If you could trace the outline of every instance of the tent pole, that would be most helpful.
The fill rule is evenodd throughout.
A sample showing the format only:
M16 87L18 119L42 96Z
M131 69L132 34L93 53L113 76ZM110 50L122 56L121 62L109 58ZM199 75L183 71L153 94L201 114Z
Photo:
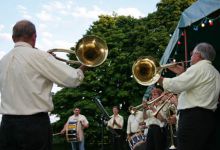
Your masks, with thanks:
M187 46L188 42L187 44L187 38L186 29L184 29L184 39L185 53L185 61L189 61L188 60L188 44ZM187 62L185 63L185 67L189 67L187 65Z

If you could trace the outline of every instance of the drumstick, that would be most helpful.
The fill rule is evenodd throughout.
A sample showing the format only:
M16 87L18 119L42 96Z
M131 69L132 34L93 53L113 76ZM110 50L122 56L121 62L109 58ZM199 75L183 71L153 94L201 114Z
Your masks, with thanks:
M63 133L58 132L60 133L56 133L52 135L54 136L59 135Z

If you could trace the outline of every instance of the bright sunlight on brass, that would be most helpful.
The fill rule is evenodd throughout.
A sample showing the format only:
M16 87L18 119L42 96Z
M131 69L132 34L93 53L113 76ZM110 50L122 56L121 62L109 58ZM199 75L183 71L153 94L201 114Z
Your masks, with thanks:
M63 52L75 54L78 61L70 60L65 60L56 56L54 57L56 58L67 63L72 64L79 63L89 67L95 67L100 65L106 60L108 53L108 48L106 42L100 38L96 36L92 35L88 35L79 40L76 45L75 51L68 49L57 48L49 50L48 52L53 54L55 52Z
M152 58L147 56L142 56L144 57L141 57L135 61L132 67L132 73L134 77L134 78L138 83L142 85L147 86L151 85L157 82L159 79L161 75L162 70L171 66L173 66L180 63L184 63L182 62L178 62L162 65L160 65L157 61ZM183 61L186 62L191 62L189 61Z

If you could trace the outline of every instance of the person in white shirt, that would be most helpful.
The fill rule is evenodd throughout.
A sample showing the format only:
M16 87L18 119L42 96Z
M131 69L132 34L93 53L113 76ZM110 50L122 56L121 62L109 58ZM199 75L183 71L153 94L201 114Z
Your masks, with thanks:
M61 131L62 134L66 133L67 131L68 133L68 125L72 126L71 122L76 122L76 141L73 141L71 142L72 150L78 150L76 149L83 150L85 149L84 142L85 144L84 129L89 127L89 123L87 119L84 115L80 114L80 108L77 108L77 107L73 110L74 114L68 118L68 120L64 126L64 127Z
M53 111L53 106L51 90L54 82L55 83L61 86L70 87L77 87L83 80L84 76L83 72L87 67L83 65L76 69L69 66L57 60L50 54L44 51L39 50L35 48L36 39L37 35L35 25L31 22L27 20L21 20L14 25L12 38L15 44L13 49L0 60L0 89L1 95L0 114L3 114L0 130L0 150L51 150L52 148L52 134L48 112Z
M143 112L138 110L135 110L133 106L130 106L129 108L130 112L132 112L129 116L128 118L127 127L127 134L128 138L134 134L138 132L141 132L140 123L144 122L143 121ZM132 111L133 109L133 112Z
M118 106L113 106L112 111L113 111L113 115L109 117L112 118L108 121L107 125L109 129L110 127L110 130L114 130L115 131L111 133L111 139L112 149L115 150L122 150L124 145L123 144L123 132L124 118L119 114L119 110Z
M144 120L143 119L143 111L141 111L137 110L134 106L130 106L129 108L129 112L131 113L128 118L127 123L127 140L129 145L131 149L142 149L144 145L142 143L146 142L145 141L145 138L143 133L142 132L143 129L142 126Z
M159 99L150 105L144 105L144 117L146 125L148 128L147 136L146 149L151 150L165 150L166 148L166 136L165 125L167 117L167 110L168 104L165 104L163 108L159 111L158 110L163 104L162 98ZM162 88L159 86L155 86L155 88L153 88L151 94L152 96L150 100L148 101L154 100L159 97L160 97L163 92ZM157 115L153 114L158 111Z
M212 61L214 61L216 54L215 50L211 44L205 43L199 43L194 49L192 53L191 60L191 66L184 72L177 76L173 78L168 78L160 77L159 84L162 85L165 90L178 94L180 93L178 99L178 103L177 108L179 112L178 131L178 146L178 150L204 150L211 149L213 145L214 140L215 124L214 111L216 110L217 106L220 89L220 74L212 64ZM171 69L177 73L178 73L178 69L175 69L175 67Z

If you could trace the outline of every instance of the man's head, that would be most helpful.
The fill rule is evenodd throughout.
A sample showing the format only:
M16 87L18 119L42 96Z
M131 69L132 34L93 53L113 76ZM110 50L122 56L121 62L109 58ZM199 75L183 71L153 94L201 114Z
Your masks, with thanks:
M14 42L19 42L19 41L23 42L27 42L28 43L34 47L35 47L36 39L36 32L35 25L31 22L27 20L23 20L19 21L14 25L13 30L12 38Z
M113 106L113 110L112 110L114 114L118 114L119 112L119 110L118 106Z
M129 111L131 114L135 114L137 110L134 106L130 105L132 106L129 106Z
M211 45L207 43L202 43L198 44L194 49L191 57L191 63L192 65L196 63L201 60L205 60L214 61L216 54L215 50L212 45Z
M158 86L157 86L153 88L152 93L152 98L154 99L158 97L162 94L163 90L162 87Z
M78 116L80 113L80 109L76 107L75 109L74 107L73 113L74 111L74 115Z

